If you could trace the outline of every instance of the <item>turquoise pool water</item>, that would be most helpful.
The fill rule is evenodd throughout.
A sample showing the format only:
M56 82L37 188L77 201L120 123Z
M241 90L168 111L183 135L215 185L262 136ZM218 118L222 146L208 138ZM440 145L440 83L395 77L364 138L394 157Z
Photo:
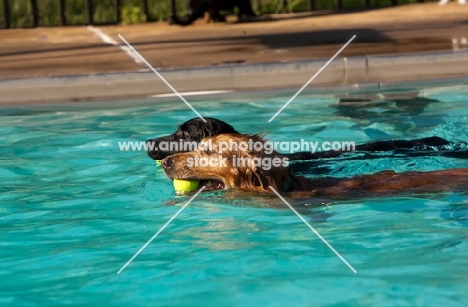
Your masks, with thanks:
M177 125L193 117L193 113L180 100L129 102L125 104L34 106L0 109L2 144L0 148L0 306L104 305L121 306L447 306L466 306L468 277L468 194L452 193L372 199L352 199L342 202L308 203L309 209L301 211L305 219L358 271L356 275L347 267L290 210L264 206L265 199L251 195L235 200L219 193L205 194L197 198L118 276L117 271L178 211L188 198L174 196L172 184L143 152L121 152L118 147L118 141L143 141L148 138L173 132ZM358 91L339 94L357 102L340 102L336 95L303 93L272 123L266 122L289 98L291 93L239 93L220 99L188 99L201 114L226 120L239 131L247 133L265 132L270 140L353 141L359 143L392 138L410 139L436 135L454 142L447 150L464 153L468 139L468 85L451 87L429 88L408 94L400 90L364 93ZM368 157L355 155L300 166L301 174L309 176L348 176L385 170L433 170L468 166L466 153L457 158L434 155L409 156L405 153L395 152Z

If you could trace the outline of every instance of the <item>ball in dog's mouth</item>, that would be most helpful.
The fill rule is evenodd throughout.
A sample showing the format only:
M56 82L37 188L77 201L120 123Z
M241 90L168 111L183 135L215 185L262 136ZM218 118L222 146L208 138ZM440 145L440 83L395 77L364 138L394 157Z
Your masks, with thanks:
M198 180L178 179L173 179L173 183L176 195L185 195L189 193L199 189L200 187L205 186L204 191L211 191L224 189L224 182L217 180Z
M190 180L174 179L173 182L174 187L176 194L181 195L188 193L192 191L197 190L200 184L200 181L196 180Z

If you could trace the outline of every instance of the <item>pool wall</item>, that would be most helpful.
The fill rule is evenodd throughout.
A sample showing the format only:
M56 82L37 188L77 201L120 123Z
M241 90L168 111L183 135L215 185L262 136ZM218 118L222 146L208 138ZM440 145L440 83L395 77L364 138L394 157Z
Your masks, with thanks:
M117 100L146 97L152 95L171 93L170 88L149 69L144 71L124 73L112 73L2 80L0 84L0 105L80 101ZM426 53L389 55L361 56L337 58L326 67L309 86L313 87L328 86L379 86L383 83L468 77L468 51L447 51ZM313 59L315 60L291 61L256 64L242 64L166 70L158 71L178 92L226 90L247 90L301 87L322 68L329 59Z

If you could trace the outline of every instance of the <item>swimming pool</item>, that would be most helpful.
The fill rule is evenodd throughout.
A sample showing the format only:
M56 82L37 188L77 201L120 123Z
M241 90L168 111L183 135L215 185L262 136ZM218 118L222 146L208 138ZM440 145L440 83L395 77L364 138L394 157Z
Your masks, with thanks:
M372 199L352 199L342 202L308 203L310 210L303 215L314 227L358 272L353 274L290 210L262 206L262 199L248 194L242 199L230 200L219 193L205 194L195 199L119 276L116 272L178 211L188 198L174 196L172 184L142 151L119 151L118 141L138 141L173 132L177 125L193 117L193 112L175 98L156 101L135 101L118 104L104 104L8 107L0 110L3 143L0 149L0 228L0 275L0 305L43 306L48 305L179 306L319 306L323 305L338 306L463 306L467 304L466 289L468 270L468 199L466 194L452 193ZM465 143L468 139L468 85L423 88L410 92L406 89L372 90L349 89L338 94L304 92L270 124L267 120L289 99L294 91L231 94L223 98L187 98L203 116L215 117L230 122L239 132L252 133L264 132L270 140L353 141L357 144L391 138L418 138L437 135L453 142L448 151L460 153L457 158L435 155L410 155L406 152L382 153L368 157L350 153L344 157L296 166L304 176L348 176L385 170L434 170L468 166Z

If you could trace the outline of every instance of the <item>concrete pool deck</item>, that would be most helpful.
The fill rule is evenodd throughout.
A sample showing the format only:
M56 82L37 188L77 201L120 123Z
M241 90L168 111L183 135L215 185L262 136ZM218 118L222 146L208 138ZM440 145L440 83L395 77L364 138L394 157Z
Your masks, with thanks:
M82 101L135 98L168 93L172 92L154 73L123 49L119 33L180 92L301 87L355 34L356 38L309 86L368 84L399 81L462 77L468 75L468 7L452 3L440 8L435 2L350 13L336 14L321 12L279 16L274 16L272 21L250 23L198 24L185 28L156 23L126 26L47 28L16 30L1 30L2 50L0 54L0 106L20 103Z

